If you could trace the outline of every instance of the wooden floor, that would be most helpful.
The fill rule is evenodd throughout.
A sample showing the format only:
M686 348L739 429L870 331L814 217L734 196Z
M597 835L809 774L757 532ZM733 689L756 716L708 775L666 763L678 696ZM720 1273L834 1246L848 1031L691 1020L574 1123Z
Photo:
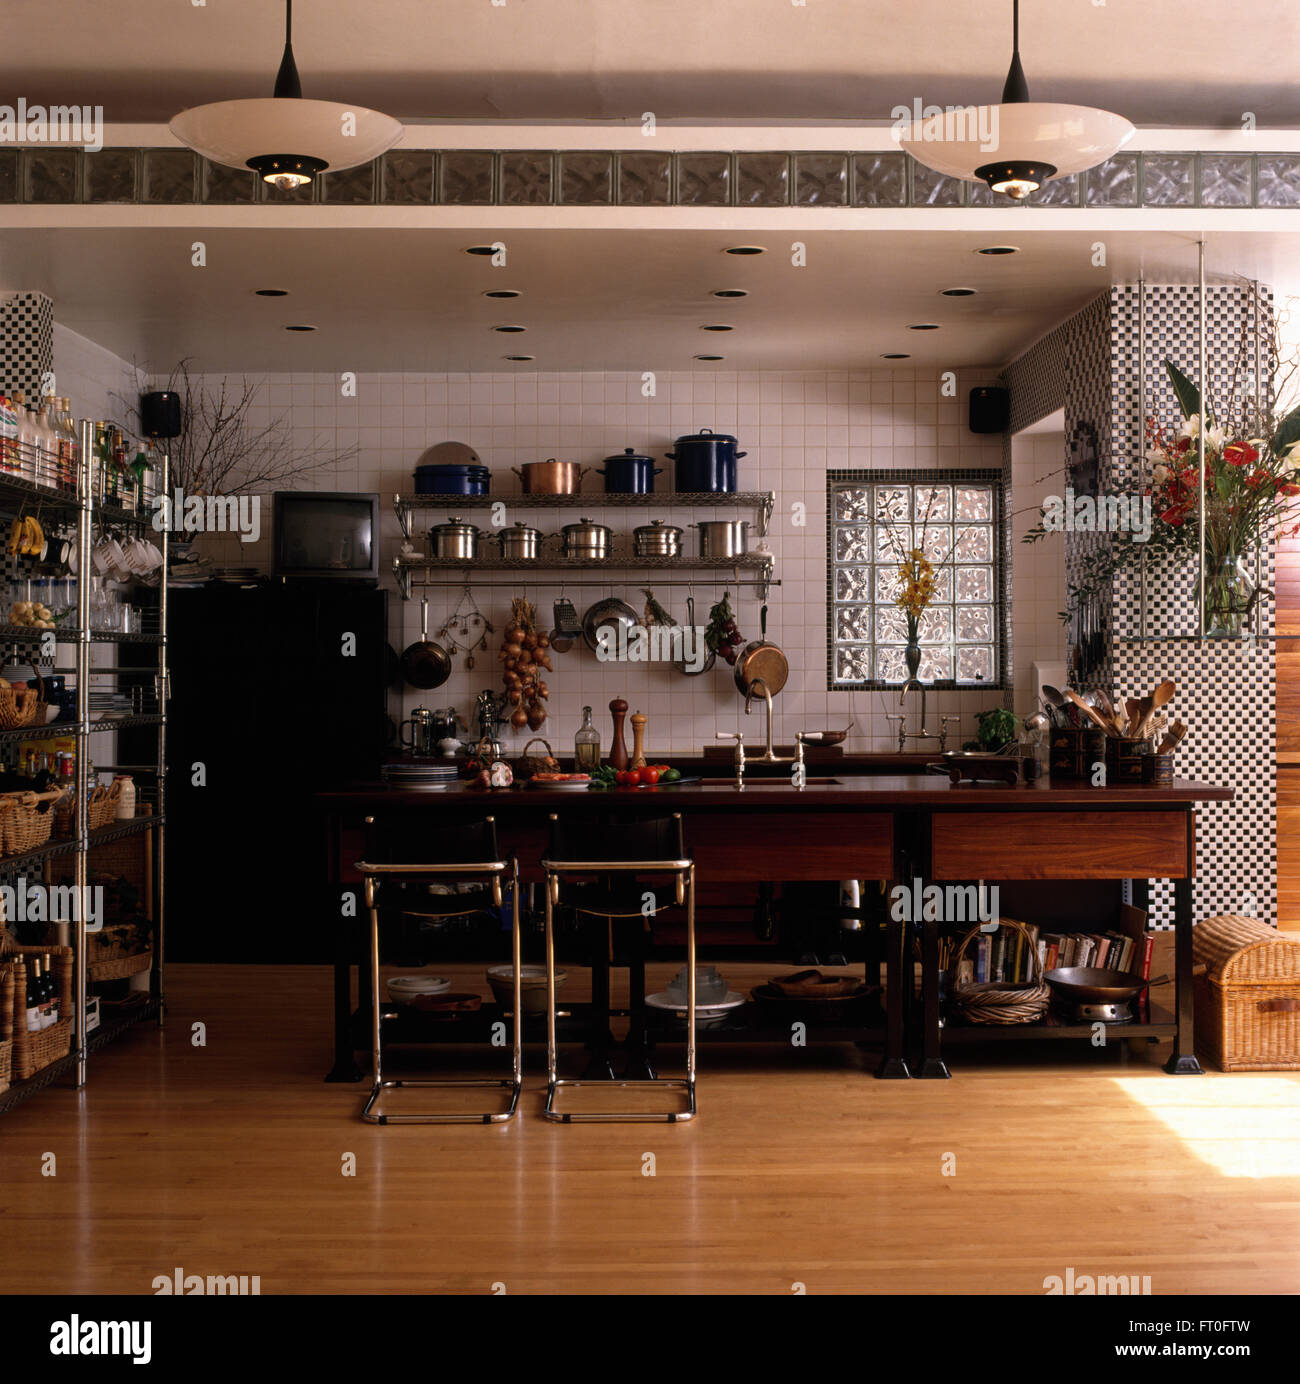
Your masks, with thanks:
M1153 1294L1300 1292L1300 1076L1280 1074L1170 1078L1150 1061L1089 1052L1036 1059L1006 1048L982 1061L955 1059L951 1082L877 1082L865 1074L874 1056L854 1049L703 1049L697 1121L681 1126L551 1126L538 1118L541 1057L534 1057L522 1116L507 1126L371 1127L357 1121L363 1087L323 1084L329 1057L330 974L323 968L172 967L167 1027L144 1026L98 1056L91 1087L45 1091L0 1119L1 1291L150 1293L157 1274L259 1274L263 1294L292 1293L507 1293L791 1293L797 1283L816 1293L1042 1293L1049 1274L1150 1274ZM206 1047L191 1045L192 1024L206 1024ZM41 1176L50 1153L58 1175Z

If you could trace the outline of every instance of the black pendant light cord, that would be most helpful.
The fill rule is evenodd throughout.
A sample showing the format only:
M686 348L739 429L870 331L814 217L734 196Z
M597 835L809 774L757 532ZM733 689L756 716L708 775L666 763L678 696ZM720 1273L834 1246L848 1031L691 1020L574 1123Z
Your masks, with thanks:
M1013 55L1001 98L1003 104L1024 103L1029 101L1028 89L1019 54L1019 0L1013 0Z
M276 79L273 94L276 98L301 98L302 94L301 85L291 46L292 0L286 0L286 35L284 51Z

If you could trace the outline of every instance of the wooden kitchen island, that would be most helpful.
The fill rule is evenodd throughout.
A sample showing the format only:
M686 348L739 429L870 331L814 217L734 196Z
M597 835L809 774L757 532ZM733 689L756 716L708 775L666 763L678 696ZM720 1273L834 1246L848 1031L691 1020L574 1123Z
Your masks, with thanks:
M456 785L443 791L410 791L363 785L320 794L326 886L323 902L336 926L334 1003L335 1061L328 1080L357 1081L351 967L364 964L359 879L353 865L363 856L363 822L371 813L419 813L435 832L439 823L492 814L503 853L516 856L523 881L539 880L550 812L581 820L628 820L679 812L700 882L872 880L936 883L1023 881L1075 883L1076 889L1102 882L1136 881L1139 895L1150 877L1174 881L1176 997L1172 1014L1116 1029L1125 1038L1171 1038L1174 1050L1165 1068L1172 1073L1200 1072L1193 1050L1191 929L1197 802L1230 800L1233 790L1184 780L1167 787L1121 786L1098 788L1079 783L953 784L935 775L835 779L811 777L801 790L786 780L749 779L740 791L730 778L648 789L566 790L522 788L487 793ZM904 975L912 932L920 938L923 958L922 1077L946 1077L939 995L938 923L891 923L887 927L885 1050L878 1077L909 1077ZM1088 1039L1089 1026L1034 1024L1015 1027L1016 1036ZM340 895L357 894L356 917L341 916Z

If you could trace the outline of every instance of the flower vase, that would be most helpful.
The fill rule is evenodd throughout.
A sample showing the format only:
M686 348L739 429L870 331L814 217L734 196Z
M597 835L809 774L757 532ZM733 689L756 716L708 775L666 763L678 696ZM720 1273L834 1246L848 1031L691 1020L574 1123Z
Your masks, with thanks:
M1253 634L1252 613L1256 596L1252 574L1244 556L1231 551L1216 559L1207 554L1206 591L1206 637L1229 638L1249 637Z
M918 643L913 638L907 645L905 651L905 664L909 682L916 682L921 659L922 652Z

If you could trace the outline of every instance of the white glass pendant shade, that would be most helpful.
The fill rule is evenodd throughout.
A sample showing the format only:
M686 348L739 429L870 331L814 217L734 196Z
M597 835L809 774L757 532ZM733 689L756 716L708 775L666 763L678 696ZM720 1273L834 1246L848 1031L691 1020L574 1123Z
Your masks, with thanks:
M210 103L183 111L170 122L170 131L184 144L213 162L235 167L252 167L251 161L271 155L305 157L334 172L366 163L395 145L404 133L402 123L386 115L359 106L300 98L270 97Z
M939 173L978 182L987 181L975 171L1002 162L1051 167L1051 178L1061 178L1095 166L1119 151L1135 135L1134 125L1119 115L1092 107L1034 102L962 108L910 122L898 135L898 144L917 161Z

